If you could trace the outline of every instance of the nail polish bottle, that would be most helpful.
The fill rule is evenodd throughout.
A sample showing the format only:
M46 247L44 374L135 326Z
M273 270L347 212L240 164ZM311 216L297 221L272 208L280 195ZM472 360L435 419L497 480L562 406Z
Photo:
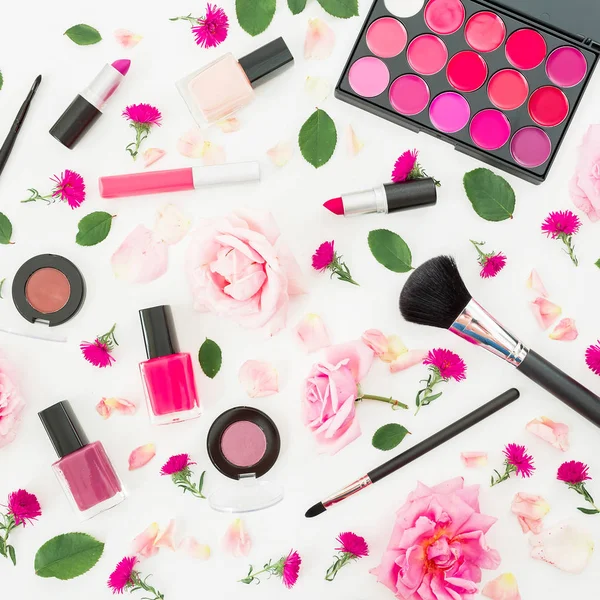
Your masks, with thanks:
M62 401L38 413L41 421L59 458L52 467L68 499L81 520L86 520L117 505L125 499L125 492L101 442L97 441L89 443L68 401Z
M144 309L139 311L146 352L148 360L140 363L140 371L145 392L150 420L152 424L168 424L196 418L201 414L199 399L197 394L191 356L187 353L179 352L170 306L162 305Z
M254 98L254 89L280 72L284 67L292 64L294 59L284 40L280 37L238 60L230 53L226 54L208 65L179 80L176 85L196 122L200 125L216 122L229 116L250 103Z

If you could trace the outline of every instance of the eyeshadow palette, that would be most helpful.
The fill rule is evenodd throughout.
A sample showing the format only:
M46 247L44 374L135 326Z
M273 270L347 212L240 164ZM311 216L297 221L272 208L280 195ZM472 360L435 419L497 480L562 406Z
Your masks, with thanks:
M483 0L376 0L370 10L336 88L336 97L414 131L424 131L453 145L460 151L536 184L545 180L598 60L600 46L583 35L573 36L506 6ZM558 7L554 0L529 0L534 12ZM600 11L594 4L588 16L597 23ZM578 10L576 3L565 3L561 11ZM582 15L566 21L577 27ZM518 6L524 11L529 4L518 2Z

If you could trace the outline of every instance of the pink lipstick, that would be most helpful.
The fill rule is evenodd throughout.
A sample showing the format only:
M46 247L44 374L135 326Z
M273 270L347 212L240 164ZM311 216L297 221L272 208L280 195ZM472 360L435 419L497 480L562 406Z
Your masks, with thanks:
M152 194L194 190L204 186L255 181L260 180L260 170L259 163L255 161L240 163L233 163L220 165L199 167L190 167L179 169L156 171L101 177L99 181L99 190L102 198L118 198Z
M102 113L104 106L117 89L130 69L131 61L127 59L121 59L110 64L106 64L94 79L73 101L50 130L50 134L67 148L72 149L98 119Z
M437 190L434 180L430 178L423 178L397 183L388 183L366 190L345 194L327 201L322 205L335 215L352 216L375 213L388 213L437 204Z

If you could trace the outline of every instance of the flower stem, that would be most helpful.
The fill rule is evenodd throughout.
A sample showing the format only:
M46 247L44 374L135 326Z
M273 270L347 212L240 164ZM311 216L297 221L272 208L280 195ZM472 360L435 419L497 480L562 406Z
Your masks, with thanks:
M130 583L128 588L130 593L135 591L142 590L150 593L154 595L154 598L145 597L145 600L164 600L164 595L146 582L149 576L142 580L139 573L134 570L131 575Z
M442 392L434 394L434 386L443 381L444 381L436 368L433 368L429 377L426 381L427 383L426 387L418 391L416 398L416 406L415 417L418 413L422 406L426 406L441 396Z
M30 194L29 198L21 201L21 203L36 202L34 201L43 200L49 204L53 203L53 198L52 193L46 196L42 196L36 189L30 188L28 190Z
M109 350L112 350L113 344L118 346L119 345L114 334L116 327L116 322L109 331L98 338L100 342L106 344Z
M374 395L366 394L362 394L356 401L367 400L373 400L387 403L391 405L394 409L398 408L409 409L408 405L401 402L390 397L385 397Z
M346 264L342 261L342 257L337 255L337 253L335 253L333 261L329 264L328 269L332 272L331 277L335 275L341 280L350 283L354 285L359 286L359 285L352 277L349 269Z
M10 533L17 527L13 515L2 515L3 521L0 525L0 531L5 531L0 539L0 554L6 558L10 558L14 566L16 566L16 556L14 547L7 543Z
M197 25L199 20L191 15L192 14L188 14L190 15L171 18L169 18L169 21L176 21L181 20L190 22L193 25Z
M335 556L336 560L328 569L325 576L325 580L330 581L334 581L337 574L340 570L352 560L356 558L356 556L348 552L342 552L341 555Z
M134 122L130 125L136 130L136 137L135 141L127 145L126 149L130 154L135 161L137 157L141 143L148 137L150 129L148 125L139 124Z
M575 266L578 266L578 260L575 254L575 248L573 244L573 240L572 236L569 236L562 234L558 237L560 237L566 247L565 251L568 255L572 261Z
M204 478L206 473L205 470L201 475L197 486L190 481L191 472L189 468L187 468L182 471L175 473L171 476L173 482L180 488L184 490L184 494L187 490L194 496L201 499L206 499L202 492L204 482Z
M504 474L500 474L497 470L494 470L497 476L495 480L493 475L490 480L490 487L494 487L496 485L509 479L511 474L516 471L516 467L507 461L505 461L505 470Z
M578 510L586 514L600 514L600 510L595 504L593 498L586 488L584 481L576 484L569 484L568 487L574 490L585 498L585 499L592 508L593 509L584 509L578 506Z
M262 570L253 573L253 568L251 565L246 577L237 581L245 584L249 584L255 582L260 584L260 579L258 576L264 573L268 573L271 575L275 574L276 575L281 576L283 572L283 568L285 560L285 557L273 564L271 560L266 564L265 564Z
M478 253L480 259L484 260L489 256L483 252L480 248L480 246L484 246L485 242L477 242L473 240L469 240L474 246Z
M426 178L430 178L433 180L435 187L441 187L441 182L433 177L428 175L421 165L417 161L411 171L407 177L407 180L412 180Z

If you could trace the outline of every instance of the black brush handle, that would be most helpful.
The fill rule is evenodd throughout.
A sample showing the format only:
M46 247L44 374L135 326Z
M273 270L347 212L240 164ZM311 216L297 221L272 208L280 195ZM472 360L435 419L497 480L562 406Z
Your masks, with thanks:
M595 394L562 371L534 351L530 350L518 368L526 376L559 399L598 427L600 427L600 398Z
M373 484L409 463L422 456L456 436L472 427L518 399L520 395L518 389L512 388L474 411L397 456L369 472L368 476Z

